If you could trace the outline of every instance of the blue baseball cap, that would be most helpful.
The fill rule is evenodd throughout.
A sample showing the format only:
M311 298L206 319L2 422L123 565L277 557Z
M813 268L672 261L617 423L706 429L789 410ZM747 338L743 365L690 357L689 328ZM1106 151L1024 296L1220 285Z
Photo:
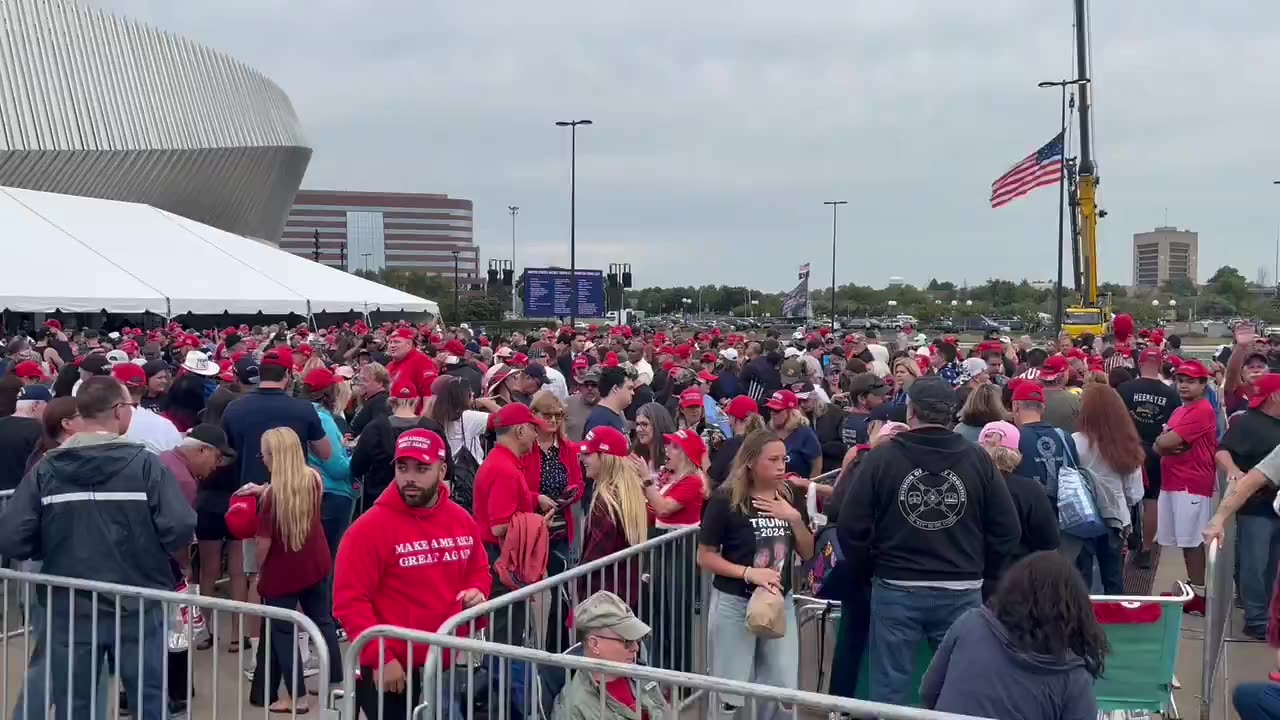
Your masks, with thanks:
M48 402L53 399L52 393L46 385L34 384L24 387L21 391L18 397L18 401L39 401Z

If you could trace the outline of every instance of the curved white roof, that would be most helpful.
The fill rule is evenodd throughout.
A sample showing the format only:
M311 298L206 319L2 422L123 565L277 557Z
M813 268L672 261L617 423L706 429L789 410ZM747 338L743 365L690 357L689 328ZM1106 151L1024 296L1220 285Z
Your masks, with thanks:
M305 259L270 246L145 205L0 187L0 235L10 271L0 286L0 308L18 312L150 312L163 315L194 314L265 314L391 311L440 313L437 303Z

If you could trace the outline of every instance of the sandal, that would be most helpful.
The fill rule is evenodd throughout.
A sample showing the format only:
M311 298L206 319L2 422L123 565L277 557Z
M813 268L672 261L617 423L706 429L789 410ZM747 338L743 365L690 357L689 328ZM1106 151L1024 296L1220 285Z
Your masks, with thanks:
M293 705L284 705L274 704L268 707L268 712L275 714L290 714L303 715L309 713L309 707L304 705L300 706L295 704Z

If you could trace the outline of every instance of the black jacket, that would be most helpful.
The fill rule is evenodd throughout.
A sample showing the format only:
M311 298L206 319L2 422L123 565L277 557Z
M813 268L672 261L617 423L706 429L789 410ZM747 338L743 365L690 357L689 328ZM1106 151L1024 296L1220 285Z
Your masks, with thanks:
M448 366L444 374L460 378L468 383L475 397L482 397L484 394L484 375L474 364L466 362L460 362L456 364ZM566 377L571 377L571 375L566 375Z
M781 361L781 356L774 353L768 356L761 355L748 362L743 368L739 376L739 385L741 393L749 396L763 404L771 395L782 387L779 368Z
M830 404L825 412L812 423L813 428L821 444L823 460L822 468L824 473L841 467L845 455L849 447L843 442L842 433L844 422L848 415L840 405Z
M373 502L394 479L394 466L395 444L401 432L408 428L392 426L390 415L382 415L370 422L359 436L351 457L350 466L352 477L363 477L363 495L368 502ZM428 429L440 436L446 447L446 482L451 481L453 476L453 454L443 428L433 420L423 417L413 427Z
M897 434L889 442L869 452L860 463L839 511L838 538L849 562L874 578L907 581L978 581L998 573L1016 547L1020 536L1019 520L1005 481L986 452L948 429L929 427Z
M1057 549L1060 543L1056 507L1038 481L1015 474L1009 474L1004 476L1021 528L1021 537L1007 560L1010 564L1034 552Z
M365 428L376 418L389 416L391 412L388 402L389 393L385 390L368 397L358 411L350 424L349 430L352 435L359 436Z
M170 562L171 555L191 542L197 517L178 487L176 480L154 452L117 436L93 433L78 433L61 447L49 451L24 479L0 516L0 556L17 559L42 558L43 573L164 590L174 590L176 580Z

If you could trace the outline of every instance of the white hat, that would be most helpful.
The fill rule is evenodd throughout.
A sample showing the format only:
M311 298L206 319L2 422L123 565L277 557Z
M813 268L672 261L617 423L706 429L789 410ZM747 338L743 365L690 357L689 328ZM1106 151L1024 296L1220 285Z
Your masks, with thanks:
M784 351L784 357L789 358L800 356L802 353L798 348L792 347L787 347Z
M930 357L931 355L929 348L925 347L921 347L916 350L917 356Z
M123 363L129 362L129 357L124 351L116 349L106 353L106 358L112 366Z
M211 361L204 352L197 350L189 350L186 355L183 363L181 367L186 370L193 373L204 376L211 377L219 374L220 369L217 363Z
M731 362L736 362L739 357L737 350L733 348L728 348L721 350L720 355L723 358Z

